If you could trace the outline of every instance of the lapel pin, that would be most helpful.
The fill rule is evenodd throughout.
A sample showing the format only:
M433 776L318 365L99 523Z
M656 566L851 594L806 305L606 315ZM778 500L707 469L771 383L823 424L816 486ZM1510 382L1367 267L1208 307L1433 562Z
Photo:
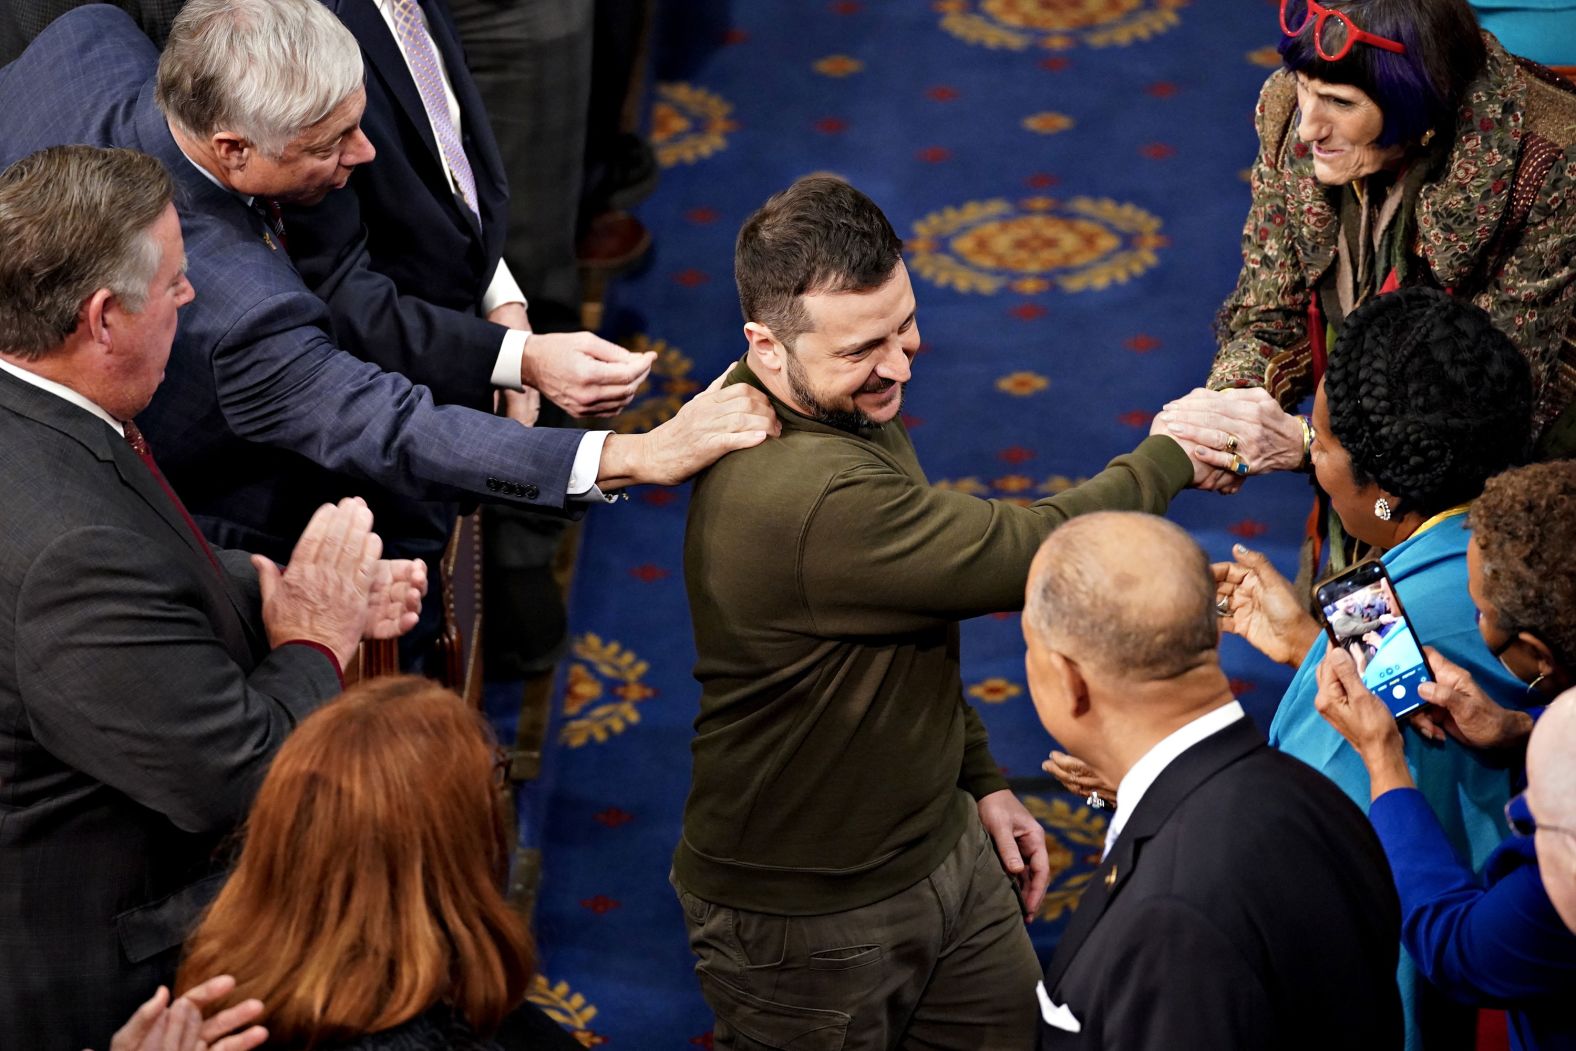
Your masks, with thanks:
M262 235L262 239L271 251L277 251L278 249L276 244L270 233L266 229Z
M1114 887L1118 877L1117 867L1113 865L1104 878L1104 882L1105 886L1108 890Z

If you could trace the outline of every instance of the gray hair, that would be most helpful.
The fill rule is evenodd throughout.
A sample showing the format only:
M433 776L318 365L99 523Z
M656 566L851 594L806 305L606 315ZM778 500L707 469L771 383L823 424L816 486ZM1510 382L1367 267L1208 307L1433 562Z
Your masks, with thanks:
M189 0L175 21L157 70L156 100L167 119L188 134L201 139L223 129L242 135L269 157L278 158L292 139L330 114L364 82L360 47L351 32L317 0Z
M160 161L136 151L73 145L53 147L31 154L0 172L0 315L0 350L27 360L37 360L60 346L77 325L82 303L100 289L109 289L128 312L141 312L163 255L151 228L172 201L172 182Z
M1132 512L1105 512L1078 517L1056 529L1042 546L1039 571L1029 584L1024 615L1027 624L1049 647L1128 680L1147 681L1171 679L1211 659L1218 646L1214 578L1206 555L1182 528L1160 517Z

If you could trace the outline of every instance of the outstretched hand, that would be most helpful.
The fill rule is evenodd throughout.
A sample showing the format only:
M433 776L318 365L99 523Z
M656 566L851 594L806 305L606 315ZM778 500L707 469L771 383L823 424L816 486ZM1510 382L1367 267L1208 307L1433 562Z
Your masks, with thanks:
M1232 548L1236 561L1212 564L1216 585L1217 607L1222 610L1220 625L1222 630L1238 634L1271 659L1292 666L1299 664L1320 633L1319 625L1303 606L1290 582L1275 569L1266 556L1238 544Z
M1047 760L1042 763L1042 770L1058 780L1067 790L1087 799L1090 795L1097 795L1111 806L1117 805L1117 787L1082 760L1060 751L1052 751Z
M588 332L568 333L534 333L527 342L522 363L522 385L536 390L573 417L603 417L615 415L624 409L645 381L656 357L656 352L634 353Z

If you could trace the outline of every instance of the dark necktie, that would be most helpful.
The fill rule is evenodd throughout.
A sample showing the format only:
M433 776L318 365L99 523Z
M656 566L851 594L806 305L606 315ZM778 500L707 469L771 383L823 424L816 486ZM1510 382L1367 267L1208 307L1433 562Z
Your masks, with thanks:
M182 502L173 490L153 459L149 445L137 425L131 421L123 421L124 439L143 461L175 507L210 562L216 570L220 569L215 555Z
M253 209L259 214L267 231L271 233L279 241L279 247L288 251L288 245L282 211L277 200L255 197L253 201Z

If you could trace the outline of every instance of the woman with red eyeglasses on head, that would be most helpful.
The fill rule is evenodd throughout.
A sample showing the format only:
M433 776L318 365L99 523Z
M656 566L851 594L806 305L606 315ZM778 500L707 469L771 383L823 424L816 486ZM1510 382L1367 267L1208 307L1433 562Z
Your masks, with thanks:
M1205 460L1238 476L1223 487L1235 489L1245 476L1275 470L1306 469L1311 438L1307 418L1292 415L1318 384L1331 341L1338 340L1346 317L1365 301L1395 288L1428 284L1483 307L1530 362L1534 380L1533 428L1542 456L1576 455L1576 324L1576 93L1566 81L1512 56L1479 27L1466 0L1282 0L1278 26L1283 67L1266 81L1255 112L1260 148L1251 176L1253 200L1242 238L1244 268L1216 321L1219 346L1207 386L1168 406L1162 416L1178 439L1196 446Z

